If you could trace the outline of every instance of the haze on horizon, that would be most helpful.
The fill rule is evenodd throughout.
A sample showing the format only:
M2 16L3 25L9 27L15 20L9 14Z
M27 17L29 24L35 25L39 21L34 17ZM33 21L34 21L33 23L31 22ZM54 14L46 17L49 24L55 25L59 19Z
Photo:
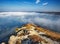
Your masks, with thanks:
M20 11L49 11L52 12L50 11L54 12L52 11L56 12L60 12L60 0L0 0L0 12L3 11L1 12L6 11L17 11L15 12Z

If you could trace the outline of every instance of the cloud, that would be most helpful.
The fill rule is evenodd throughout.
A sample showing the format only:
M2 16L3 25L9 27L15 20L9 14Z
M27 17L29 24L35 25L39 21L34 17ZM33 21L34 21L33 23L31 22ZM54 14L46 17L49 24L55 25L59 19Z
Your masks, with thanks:
M39 24L39 25L44 27L44 26L54 31L60 32L60 23L59 25L60 19L58 17L58 19L54 21L50 19L37 17L35 19L34 17L34 22L38 24Z
M3 19L5 19L5 20L3 20L3 22L0 21L1 26L2 24L4 24L6 20L6 23L11 23L12 24L13 20L16 21L16 24L19 22L21 23L22 22L22 23L36 23L36 24L39 24L40 26L43 26L43 27L45 26L46 27L50 29L54 30L58 32L60 31L60 17L58 15L51 15L51 14L34 13L34 12L31 12L31 13L27 12L26 13L25 12L18 12L17 14L16 12L12 12L12 13L6 12L5 14L4 12L0 13L0 15L2 14L5 17L6 14L6 19L4 18ZM8 16L10 16L9 18ZM9 20L9 19L11 19ZM1 16L0 16L1 17ZM2 19L2 18L1 19Z
M1 12L0 15L0 17L11 16L16 16L27 15L34 15L39 13L31 12Z
M41 0L36 0L36 3L37 5L40 1Z
M8 27L12 26L10 31L10 29L7 31L7 29L4 29L4 31L2 32L2 33L0 37L1 37L1 40L4 36L7 36L9 34L13 33L14 29L17 27L19 27L24 24L26 24L26 23L34 23L57 32L60 32L60 15L51 15L51 14L35 13L35 12L31 12L31 13L27 12L25 13L25 12L2 12L2 13L0 13L0 26L2 28L2 27L8 26ZM6 33L3 33L3 32L5 32L5 30L6 30ZM1 15L5 17L1 17ZM2 31L2 29L0 29L0 31ZM7 24L9 24L7 25ZM22 24L20 25L20 24ZM13 16L12 16L13 15ZM6 27L7 28L7 27ZM2 37L3 36L3 37Z
M43 3L43 7L44 6L48 5L48 2L44 2L46 3Z
M33 19L32 16L28 18L25 16L23 16L25 17L21 19L22 22L29 23L35 23L39 25L52 30L58 32L60 32L60 23L59 25L60 21L60 18L57 17L56 16L56 20L53 20L51 19L52 17L53 16L54 17L54 15L42 15L35 16L37 15L33 16ZM48 17L48 16L52 16L50 18L49 18L39 17L41 16L46 16ZM55 19L55 18L53 18L54 19Z

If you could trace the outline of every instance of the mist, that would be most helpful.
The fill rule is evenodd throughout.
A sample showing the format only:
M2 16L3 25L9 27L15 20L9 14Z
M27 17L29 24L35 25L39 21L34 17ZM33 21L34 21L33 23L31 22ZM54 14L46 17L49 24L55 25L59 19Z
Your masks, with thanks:
M7 36L9 34L13 33L15 30L15 28L20 27L25 24L29 23L33 23L38 25L44 28L46 28L53 31L58 32L60 33L60 15L49 14L45 13L41 13L29 12L18 12L20 13L12 12L1 12L0 15L0 32L1 36L0 37L4 38L2 37L3 35ZM8 33L8 34L7 35L7 33Z

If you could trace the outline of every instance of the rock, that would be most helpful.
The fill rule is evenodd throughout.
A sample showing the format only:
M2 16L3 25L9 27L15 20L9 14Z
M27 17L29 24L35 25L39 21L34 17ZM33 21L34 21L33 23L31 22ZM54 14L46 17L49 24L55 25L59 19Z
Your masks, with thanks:
M18 28L16 29L17 35L16 36L14 35L10 36L10 38L8 42L8 44L55 44L59 44L59 42L57 42L57 38L58 40L60 38L60 34L58 34L49 30L45 29L41 27L39 27L33 24L28 24L22 27L23 28ZM54 40L51 39L52 37L53 39ZM2 44L4 44L3 42ZM25 42L25 40L26 40L26 41ZM22 42L23 40L23 43Z

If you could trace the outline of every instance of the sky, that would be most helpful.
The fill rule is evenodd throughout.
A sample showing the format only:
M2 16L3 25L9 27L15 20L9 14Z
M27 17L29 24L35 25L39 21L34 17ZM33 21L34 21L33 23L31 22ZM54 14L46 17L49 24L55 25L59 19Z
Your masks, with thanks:
M55 11L60 12L60 0L0 0L0 11Z

